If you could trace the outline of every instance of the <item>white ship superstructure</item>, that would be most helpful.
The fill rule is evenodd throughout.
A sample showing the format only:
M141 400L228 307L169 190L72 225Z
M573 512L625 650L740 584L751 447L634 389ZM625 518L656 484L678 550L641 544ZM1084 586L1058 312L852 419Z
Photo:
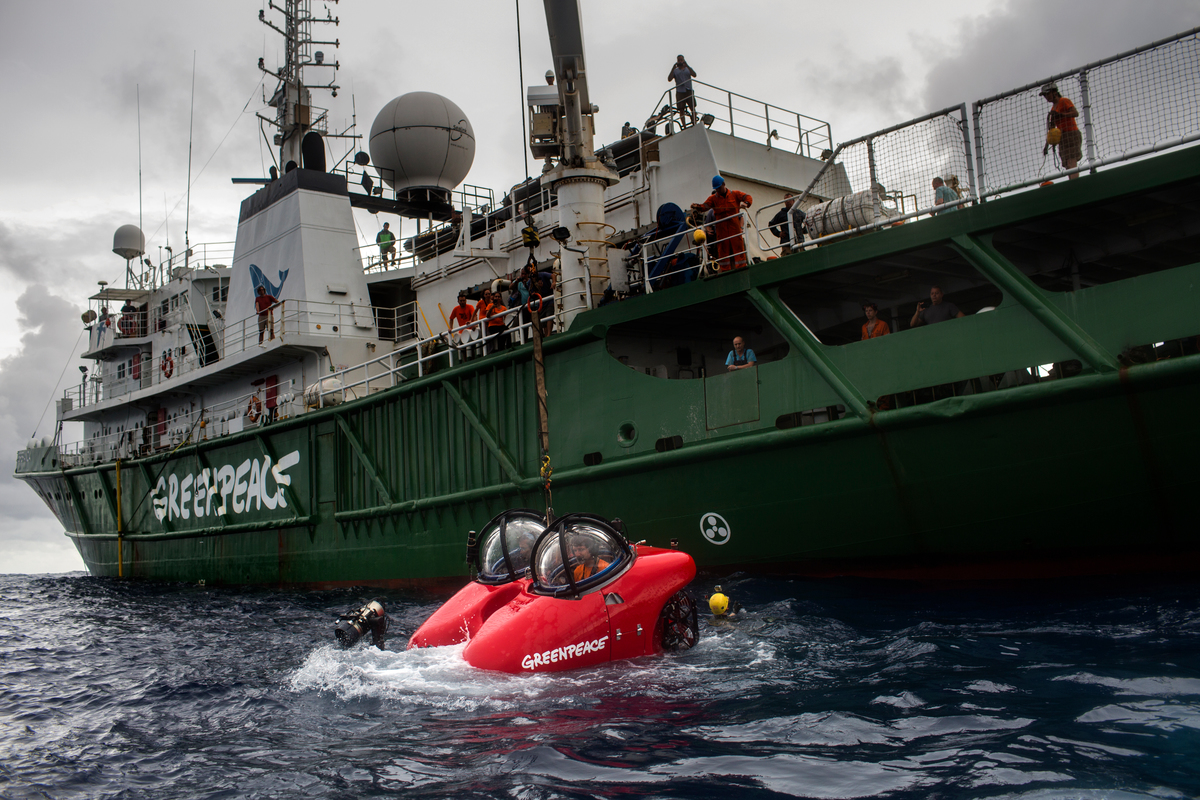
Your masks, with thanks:
M430 92L411 91L386 104L372 124L368 149L326 171L325 113L312 105L310 88L337 90L336 83L304 84L305 69L337 67L317 47L310 28L329 19L313 18L307 0L289 0L278 24L260 14L263 22L285 36L287 60L273 75L280 83L271 97L280 165L262 187L242 203L235 243L195 245L151 263L136 225L118 230L113 250L128 260L126 288L103 286L90 300L88 358L97 362L58 403L59 422L83 422L83 441L59 444L64 464L85 464L141 456L259 426L367 394L484 351L482 326L456 331L447 316L464 290L474 303L486 287L502 297L528 263L554 275L555 329L566 330L575 315L602 302L605 290L623 295L633 284L654 290L644 274L648 258L629 259L625 248L654 234L656 210L670 202L684 209L704 199L714 174L755 198L756 212L746 214L745 248L752 263L774 257L779 243L766 233L766 220L788 191L799 193L819 174L832 141L827 123L697 82L712 109L698 124L685 125L665 92L643 129L601 148L593 144L597 108L588 95L578 2L546 3L557 85L528 87L531 153L542 160L542 174L513 186L497 201L494 192L463 183L474 157L474 129L455 102ZM359 243L352 209L362 208L391 221L398 252L385 262L376 243ZM505 344L525 342L532 335L514 306L506 314ZM688 240L683 247L707 262L705 246ZM272 299L265 312L254 305L261 293Z

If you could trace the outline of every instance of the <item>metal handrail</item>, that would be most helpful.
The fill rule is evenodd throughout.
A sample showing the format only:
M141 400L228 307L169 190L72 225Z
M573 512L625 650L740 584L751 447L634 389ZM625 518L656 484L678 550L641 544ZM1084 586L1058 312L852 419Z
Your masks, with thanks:
M724 102L704 97L695 92L697 117L702 116L699 103L703 100L707 108L728 110L728 117L713 113L714 125L718 122L727 123L731 135L753 141L761 141L768 144L773 140L795 144L793 152L810 157L832 146L832 134L830 123L791 110L707 83L693 77L692 83L725 95ZM667 89L659 98L658 109L649 118L657 122L672 121L683 124L679 117L677 105L671 102L672 89ZM740 123L734 118L739 114L765 123L760 127ZM749 110L735 105L734 98L740 99L761 107L761 111ZM760 134L757 140L739 134L738 128ZM778 132L778 137L771 137L772 131ZM793 131L795 135L785 135L786 131Z

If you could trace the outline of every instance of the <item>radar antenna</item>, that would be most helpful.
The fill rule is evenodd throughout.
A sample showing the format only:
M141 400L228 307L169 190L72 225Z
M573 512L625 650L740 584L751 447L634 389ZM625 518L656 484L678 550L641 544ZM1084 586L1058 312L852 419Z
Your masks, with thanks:
M277 79L279 84L266 104L276 109L276 117L271 119L259 114L260 119L275 127L274 144L279 147L280 167L284 172L302 165L302 141L308 132L313 131L328 136L328 110L312 106L311 89L329 90L335 99L339 88L335 81L339 62L327 62L322 51L314 49L319 46L339 47L339 40L320 41L313 38L312 29L313 24L339 25L339 17L333 17L326 4L325 18L312 14L313 0L281 0L281 4L268 0L268 9L284 14L281 25L267 17L267 9L259 9L259 21L285 38L285 65L274 71L268 69L263 58L258 59L259 70ZM305 69L332 68L335 72L328 83L304 83ZM325 4L338 2L338 0L322 0Z

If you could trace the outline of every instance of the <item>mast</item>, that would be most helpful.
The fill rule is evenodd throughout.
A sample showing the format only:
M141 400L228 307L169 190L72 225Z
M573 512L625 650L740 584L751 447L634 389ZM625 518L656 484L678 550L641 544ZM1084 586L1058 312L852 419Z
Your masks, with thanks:
M339 24L339 18L333 17L327 8L325 18L315 17L312 13L312 0L283 0L280 6L273 0L268 0L268 9L283 13L282 26L266 17L266 10L259 10L259 21L285 38L285 64L274 71L268 69L263 58L258 59L258 69L278 80L278 85L267 104L276 109L276 117L271 119L258 114L259 118L275 127L274 144L279 147L279 164L284 172L304 165L302 143L306 133L313 130L324 135L327 131L327 110L312 106L311 89L329 90L335 99L339 88L334 81L339 65L337 61L325 63L323 51L313 49L317 46L339 47L339 40L321 41L312 38L313 24ZM334 73L328 83L304 83L305 68L332 68ZM326 3L335 3L339 0L321 0Z
M620 181L617 174L594 155L594 114L598 109L589 101L579 0L544 0L549 35L562 112L562 133L557 154L558 164L543 174L542 179L558 195L560 224L569 231L574 243L562 242L561 255L563 309L567 325L578 312L594 307L594 297L602 292L608 281L606 246L602 242L605 225L604 190Z

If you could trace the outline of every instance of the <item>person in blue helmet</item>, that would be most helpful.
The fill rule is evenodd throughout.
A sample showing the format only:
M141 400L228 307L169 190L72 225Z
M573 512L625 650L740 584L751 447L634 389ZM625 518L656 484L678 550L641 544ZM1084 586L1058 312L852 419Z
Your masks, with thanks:
M717 271L726 271L745 267L747 263L742 227L741 210L751 207L753 200L750 195L740 191L727 189L723 178L719 174L712 179L713 193L705 202L691 205L693 209L706 211L710 209L714 211L714 230L719 261Z

